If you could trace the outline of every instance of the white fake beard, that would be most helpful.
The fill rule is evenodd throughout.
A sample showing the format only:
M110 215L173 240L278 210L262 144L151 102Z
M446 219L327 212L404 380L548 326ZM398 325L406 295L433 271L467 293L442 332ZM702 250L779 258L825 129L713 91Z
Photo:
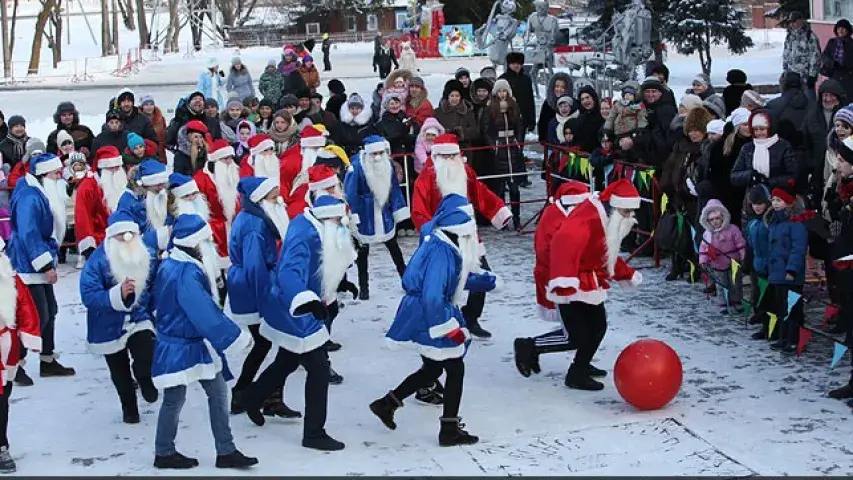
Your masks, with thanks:
M106 170L100 172L99 184L103 191L105 201L110 212L114 212L117 207L120 198L126 189L128 181L127 174L123 168L119 168L117 171L113 172Z
M215 302L219 303L219 293L217 284L217 280L221 272L219 265L220 258L212 239L201 241L198 248L201 254L204 270L209 282L212 296Z
M225 216L228 222L232 221L235 215L238 197L237 185L239 181L239 168L236 163L226 164L222 162L217 162L214 168L214 180L219 198L219 200L223 208Z
M281 239L284 240L286 235L289 223L289 218L281 197L278 197L277 202L271 202L264 199L261 203L261 208L275 226Z
M467 174L464 163L460 161L448 161L443 160L434 162L436 173L436 181L443 196L451 194L457 194L467 198Z
M65 188L65 183L45 176L42 184L53 215L53 238L60 244L64 238L66 229L66 204L68 197Z
M16 328L17 287L15 276L15 272L8 257L5 253L0 253L0 326L5 326L9 328Z
M314 165L318 154L318 149L311 147L306 147L301 149L302 163L301 172L307 172L308 168Z
M607 264L608 272L611 276L614 274L615 265L618 258L621 247L622 240L630 233L632 228L638 223L636 217L623 217L620 213L613 211L608 219L606 227Z
M467 279L469 273L481 273L479 245L479 240L476 233L469 235L460 235L458 238L458 248L462 258L460 275L453 299L454 304L459 305L462 301L464 294L464 289Z
M362 163L362 166L367 184L374 196L375 201L380 207L385 205L390 195L392 168L391 162L387 155L383 155L380 160L369 159Z
M328 304L334 301L337 295L337 289L348 268L355 260L357 256L349 229L342 225L338 225L328 219L323 222L322 237L322 259L321 263L322 279L322 298Z
M205 197L198 193L193 200L187 200L183 198L176 198L175 203L177 215L186 214L197 214L202 217L206 221L208 221L210 216L209 206Z
M275 180L279 180L280 174L280 165L279 158L273 153L271 154L260 154L255 157L254 176L261 177L271 178Z
M149 221L154 228L164 227L168 212L168 195L165 189L157 193L147 192L145 201L146 207L147 217Z
M141 238L138 234L131 242L123 242L108 238L104 242L106 255L109 262L110 271L114 280L119 284L128 278L134 281L137 300L144 291L150 270L150 255Z

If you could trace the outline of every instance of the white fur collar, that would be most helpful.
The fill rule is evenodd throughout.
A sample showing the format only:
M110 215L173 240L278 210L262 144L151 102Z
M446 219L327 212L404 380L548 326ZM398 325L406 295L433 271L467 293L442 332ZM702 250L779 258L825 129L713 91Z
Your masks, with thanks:
M358 126L364 126L371 120L372 114L372 110L365 106L359 114L354 117L349 110L347 103L344 103L341 108L340 113L340 122L351 125L354 124Z
M204 266L202 262L195 258L191 256L182 250L178 248L174 248L169 251L169 258L173 259L177 261L182 262L191 263L197 266L204 272Z

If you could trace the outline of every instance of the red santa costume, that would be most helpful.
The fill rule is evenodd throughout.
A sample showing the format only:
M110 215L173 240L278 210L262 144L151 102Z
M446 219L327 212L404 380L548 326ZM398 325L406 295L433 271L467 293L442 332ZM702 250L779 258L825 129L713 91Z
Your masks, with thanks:
M32 351L40 351L42 345L38 312L29 290L14 271L5 252L5 243L0 237L0 375L3 379L0 383L0 392L4 392L7 385L15 379L20 360L20 345Z
M255 176L276 179L280 179L282 163L275 154L275 144L271 138L265 134L256 134L249 138L247 142L249 146L249 154L245 160L241 162L239 170L240 177Z
M227 268L230 264L228 252L228 238L232 221L239 210L239 196L237 190L237 184L240 178L238 165L234 162L235 151L226 140L219 139L214 141L208 157L209 163L195 173L193 177L201 194L203 194L207 202L209 214L208 223L213 233L213 238L220 256L226 264L221 268Z
M309 201L309 182L302 182L300 178L299 184L294 186L286 206L289 219L293 220L297 216L303 213L306 208L310 207ZM328 147L325 147L318 152L314 165L326 165L335 171L336 175L346 168L344 159L341 155L346 155L342 150Z
M322 131L312 125L307 125L300 133L299 150L291 149L284 152L281 158L282 164L280 182L280 188L287 204L290 202L290 198L298 186L308 182L308 168L314 165L319 152L326 144L326 137Z
M633 213L640 205L640 195L630 182L623 179L608 186L598 199L590 198L584 200L562 219L555 218L558 225L545 228L554 232L550 235L550 248L536 247L537 256L547 254L541 261L549 263L545 293L547 300L557 305L566 332L563 349L554 348L555 344L539 349L534 338L520 338L515 341L515 358L518 369L525 376L539 371L538 354L543 353L568 350L570 345L577 348L575 358L566 376L565 386L585 390L601 390L603 385L591 377L605 376L607 372L590 365L606 331L606 314L604 303L611 282L616 281L628 286L637 286L642 280L642 276L627 264L619 255L620 244L636 223ZM608 219L601 201L610 203L612 212ZM550 332L538 338L554 334Z
M92 159L92 169L80 183L78 187L74 208L75 222L75 234L78 241L78 250L87 258L104 240L110 213L115 210L120 197L127 187L127 178L126 171L122 168L123 164L122 157L117 148L111 145L99 148Z

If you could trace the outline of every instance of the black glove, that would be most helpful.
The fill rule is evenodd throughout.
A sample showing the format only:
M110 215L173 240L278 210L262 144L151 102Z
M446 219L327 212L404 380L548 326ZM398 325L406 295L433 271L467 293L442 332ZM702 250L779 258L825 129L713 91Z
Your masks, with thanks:
M766 184L767 180L766 176L762 174L755 171L753 171L752 178L752 184Z
M330 322L334 320L337 316L339 313L339 304L336 300L335 302L328 306L328 321Z
M813 91L814 90L816 85L817 77L808 77L806 81L806 84L808 89Z
M93 252L94 254L95 249L94 247L90 247L81 253L84 257L87 261Z
M344 278L340 283L338 287L337 292L341 293L348 292L352 294L354 300L358 298L359 291L355 284L351 282Z
M220 77L223 77L224 79L225 76L224 72L220 70L218 73L219 73Z
M313 300L298 307L294 312L295 316L299 316L307 314L310 314L317 319L325 321L329 317L329 312L326 306L321 302L317 300Z

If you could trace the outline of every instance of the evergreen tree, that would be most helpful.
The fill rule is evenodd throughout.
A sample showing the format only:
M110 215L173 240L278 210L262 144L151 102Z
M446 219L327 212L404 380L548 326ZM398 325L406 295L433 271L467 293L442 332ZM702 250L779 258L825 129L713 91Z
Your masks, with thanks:
M734 0L672 0L663 15L662 35L679 53L687 55L698 54L703 72L710 75L712 66L711 46L727 44L729 52L740 55L753 45L752 39L745 35L744 20L747 14L745 10L736 6Z

